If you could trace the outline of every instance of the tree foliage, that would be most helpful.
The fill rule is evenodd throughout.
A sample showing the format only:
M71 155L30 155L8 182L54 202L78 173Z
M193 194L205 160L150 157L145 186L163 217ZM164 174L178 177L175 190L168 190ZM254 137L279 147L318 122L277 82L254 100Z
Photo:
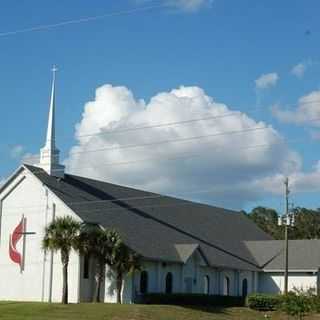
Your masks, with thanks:
M295 222L294 227L289 227L288 235L290 239L320 239L320 209L313 210L311 209L296 207L293 211L295 215ZM263 230L270 235L275 239L284 239L284 234L283 227L278 226L278 217L279 213L273 209L259 206L255 208L249 213L247 214L249 218L253 221Z
M63 271L63 282L62 303L67 304L68 302L68 268L70 253L72 249L76 249L77 245L80 228L80 223L70 216L66 216L62 217L58 217L47 226L45 230L45 235L43 239L42 245L44 250L60 251Z
M97 225L84 224L78 239L78 249L80 253L85 254L94 259L96 265L95 268L95 277L96 285L93 298L93 302L100 302L100 296L102 284L105 278L105 266L108 265L111 269L115 278L117 293L117 302L122 303L121 294L123 285L123 281L126 275L136 270L140 270L140 256L123 242L120 235L116 230L110 229L103 229Z
M122 303L121 294L123 285L123 281L126 275L132 273L137 270L140 270L141 266L141 259L139 255L134 251L127 246L122 242L117 246L115 247L112 255L110 260L107 262L110 267L114 271L116 279L117 297L117 303Z
M93 302L100 302L101 290L102 284L104 280L105 276L105 266L109 263L118 247L123 244L120 235L114 230L103 229L96 225L92 225L84 224L79 236L78 247L79 251L84 255L86 255L94 259L96 265L95 268L95 288L93 298Z

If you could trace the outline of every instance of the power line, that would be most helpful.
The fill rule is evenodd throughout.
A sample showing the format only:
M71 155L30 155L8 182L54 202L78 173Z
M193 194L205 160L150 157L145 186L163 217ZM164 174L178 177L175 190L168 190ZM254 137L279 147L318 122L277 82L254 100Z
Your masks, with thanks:
M223 118L233 116L240 116L244 115L244 113L240 111L234 111L236 112L228 113L216 116L211 116L193 119L179 121L163 123L152 125L138 126L129 128L113 130L88 134L82 135L78 135L77 138L80 138L96 136L114 134L119 134L134 131L148 129L165 127L170 126L182 125L197 122Z
M219 115L190 119L179 121L163 123L152 125L145 125L141 124L134 127L130 127L122 129L108 130L110 131L91 133L82 135L78 135L77 138L80 138L96 136L114 134L119 134L139 130L149 129L161 127L180 125L196 122L203 121L211 120L229 117L236 116L242 116L247 114L244 112L251 111L260 110L262 107L251 107L253 108L248 108L244 111L235 111ZM320 103L320 99L315 99L304 103L292 106L291 108L298 106L311 104L316 103ZM320 118L315 119L320 121ZM196 96L195 99L200 96Z
M184 138L180 138L153 142L141 144L134 144L121 146L109 147L98 149L79 151L69 152L69 155L77 154L81 154L105 151L110 151L115 150L136 148L141 147L146 147L170 143L174 143L190 141L219 136L238 134L254 131L264 130L273 128L269 125L266 125L262 127L253 127L245 129L240 130L226 131L219 132L212 134L197 136ZM193 122L209 120L210 119L215 119L237 115L241 116L245 115L239 111L217 116L216 116L193 119L162 124L152 125L143 127L139 127L129 128L122 130L116 130L115 133L131 131L151 128L158 127L162 127ZM32 156L26 157L22 160L26 161L39 158L37 156ZM308 123L314 122L320 120L320 118L315 118L303 122ZM103 132L98 134L91 134L87 136L90 136L104 134ZM110 132L106 132L106 134L114 132L112 131ZM320 102L320 100L316 101Z
M188 159L192 158L201 157L202 155L197 153L182 152L184 153L177 153L169 157L164 157L158 156L139 159L127 161L119 162L112 162L106 163L102 166L94 166L94 168L100 168L104 167L109 166L128 165L142 162L153 161L173 161L183 159ZM242 147L237 148L233 148L233 150L253 150L259 148L269 147L288 143L289 142L295 142L304 141L304 138L299 138L295 139L288 139L284 140L284 139L274 143L268 143ZM228 147L221 146L214 148L212 150L219 150L228 149ZM88 168L92 169L92 166L77 166L77 168L84 169ZM34 173L41 173L44 171L40 170ZM204 143L207 145L208 143Z
M90 203L90 204L108 202L126 201L130 201L146 199L160 198L165 197L171 197L168 195L162 195L156 194L149 192L151 195L140 197L118 198L117 199L105 200L84 201L78 202L73 202L67 203L71 205ZM284 140L282 141L277 142L279 143L266 144L254 145L245 147L235 148L235 150L244 149L252 149L264 147L267 147L275 145L280 145L285 143L288 142ZM200 193L211 191L213 191L212 187L211 189L206 189L182 193L185 195L187 194ZM47 174L41 169L37 170L32 172L34 174ZM45 206L31 206L31 209L32 208L43 207ZM141 159L141 161L150 161L150 157L149 159ZM297 141L302 140L302 139L293 139L290 141ZM29 208L30 206L22 206L19 208ZM195 154L191 156L197 157L195 156L201 157L201 155L200 155ZM13 206L12 208L16 209L20 207ZM171 159L161 159L164 160L174 160L173 158ZM103 166L108 166L113 164L106 164ZM112 165L116 165L120 163L115 163ZM100 166L96 166L97 169Z
M160 157L158 156L128 161L118 162L112 162L106 163L102 166L94 166L94 168L100 168L108 166L128 165L142 162L153 161L151 160L160 161L164 160L167 161L173 161L183 159L188 159L193 158L202 157L202 155L198 153L190 153L186 152L184 153L180 153L172 155L174 156L168 157ZM235 148L232 150L248 150L252 149L268 147L278 145L284 144L288 142L288 140L281 140L280 142L274 143L260 144L258 145L248 146L241 148ZM83 169L88 168L88 169L93 167L91 166L77 166L77 168ZM227 147L222 147L218 148L214 148L213 150L220 150L227 149ZM300 140L305 140L301 138L302 139L294 139L290 140L290 142L292 141L296 142Z
M40 25L27 28L10 31L0 33L0 37L5 37L20 34L52 29L69 25L84 23L104 19L109 17L133 14L139 12L148 11L154 9L168 7L169 5L165 3L162 4L146 6L125 10L108 13L102 15L92 16L76 19L68 20L56 23L50 24Z
M153 142L141 144L134 144L121 146L101 148L102 149L95 149L83 151L79 151L69 152L69 155L77 154L92 153L104 151L118 150L123 149L129 149L133 148L146 147L158 145L170 143L176 143L189 141L196 140L213 137L221 136L238 134L256 131L268 129L272 128L269 126L263 126L261 127L253 127L245 129L229 131L219 132L213 134L197 136L190 137L184 138L180 138ZM38 157L27 157L23 159L25 160L29 160L37 158Z

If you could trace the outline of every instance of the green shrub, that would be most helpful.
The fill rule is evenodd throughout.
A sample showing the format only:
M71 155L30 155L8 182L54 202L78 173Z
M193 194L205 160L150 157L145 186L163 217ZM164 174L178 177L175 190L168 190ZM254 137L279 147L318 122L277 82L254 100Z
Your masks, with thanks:
M280 295L264 294L253 293L255 294L250 294L247 298L247 306L252 309L262 311L271 311L275 310L279 308L282 302L282 296Z
M291 316L296 316L300 319L303 319L306 315L314 310L315 310L315 300L313 296L305 294L306 293L300 292L291 292L285 296L283 296L283 300L281 306L281 310L285 312L287 314Z
M138 296L136 302L146 304L153 304L176 305L183 305L206 306L245 306L245 299L241 297L231 296L212 295L198 294L171 294L153 293Z

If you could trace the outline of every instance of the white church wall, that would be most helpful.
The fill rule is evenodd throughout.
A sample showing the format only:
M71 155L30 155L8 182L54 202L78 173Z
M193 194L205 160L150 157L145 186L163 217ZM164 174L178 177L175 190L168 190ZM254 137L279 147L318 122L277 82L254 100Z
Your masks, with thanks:
M205 281L206 283L205 277L208 276L209 278L209 294L213 295L216 294L217 294L218 290L217 271L215 268L207 267L201 267L200 272L199 287L199 291L198 293L206 294L207 293L205 290Z
M233 270L224 270L220 272L220 289L219 294L224 295L228 295L232 296L233 295L237 295L237 293L235 290L235 282L234 284L235 278L234 280L235 275ZM227 279L229 279L229 284L228 283ZM228 287L228 285L229 286L229 290Z
M111 267L106 266L105 278L104 289L104 296L103 298L104 302L111 303L116 303L117 301L117 290L116 285L115 276L114 272L109 268ZM133 281L134 281L133 277L130 273L129 275L125 276L123 283L122 292L121 291L122 302L126 304L133 303L133 292L134 290L133 285Z
M148 275L148 285L147 292L151 293L155 293L159 292L159 286L158 288L159 281L159 277L158 272L159 268L159 264L158 262L148 261L143 261L142 266L142 270L146 271ZM134 280L134 288L136 293L138 294L142 293L140 291L140 286L141 272L136 272Z
M46 192L46 188L31 174L24 169L9 185L0 195L1 203L0 261L0 300L7 300L40 301L48 301L50 297L51 269L51 254L49 251L46 255L42 249L42 241L44 234L45 225L52 220L53 208L52 203L56 202L56 216L72 215L71 211L63 205L61 201L51 194ZM12 233L21 220L23 215L26 220L26 231L36 233L22 237L17 243L16 247L18 252L24 255L24 269L21 273L19 265L11 260L9 256L9 238ZM78 286L79 270L78 254L72 253L70 258L69 275L69 293L70 301L74 302L78 302ZM53 260L52 285L52 301L61 301L62 281L62 273L61 268L60 255L56 253ZM10 193L6 191L10 189Z
M22 172L0 195L2 204L0 252L0 300L36 300L40 301L42 299L43 285L43 258L44 254L41 248L41 242L43 235L43 231L46 203L44 190L40 183L36 183L31 175L26 175ZM23 237L16 245L17 251L22 254L24 250L24 269L22 272L19 265L11 260L9 254L9 243L10 235L14 230L21 220L23 215L26 219L26 225L27 231L37 233ZM10 189L10 192L5 192Z
M176 263L162 263L160 269L160 277L159 292L165 292L166 282L166 276L170 273L172 274L173 280L173 284L172 289L173 293L177 293L181 292L181 265Z
M264 293L279 293L283 292L284 288L284 278L283 273L271 272L265 272L263 273L259 273L259 284L258 291ZM288 279L288 289L289 291L295 288L306 290L311 288L317 290L317 275L313 273L301 272L290 272Z

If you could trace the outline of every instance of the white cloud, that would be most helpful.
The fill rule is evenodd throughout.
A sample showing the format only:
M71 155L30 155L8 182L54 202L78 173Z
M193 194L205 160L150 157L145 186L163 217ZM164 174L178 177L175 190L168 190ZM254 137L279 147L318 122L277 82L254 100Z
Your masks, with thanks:
M290 173L289 178L290 190L295 193L301 193L320 192L320 162L317 163L312 170L305 172L298 170ZM267 195L283 195L284 191L284 181L285 175L281 174L278 174L253 181L250 187L254 189L261 190Z
M40 160L40 156L39 154L25 153L22 157L22 158L21 162L25 164L33 165L38 164Z
M292 68L291 70L291 74L292 74L298 78L302 78L304 75L307 69L312 65L312 61L311 61L307 60L309 61L304 61L299 63Z
M167 4L187 12L194 12L206 7L210 7L212 5L213 1L214 0L165 0L165 1Z
M307 67L305 63L300 63L296 65L292 68L291 73L297 77L300 78L302 78L305 72Z
M147 190L185 197L231 207L239 208L249 201L254 201L266 195L264 188L256 188L260 181L267 179L273 181L284 173L299 172L301 165L300 157L285 145L280 134L269 125L269 129L237 134L230 134L175 143L166 143L145 147L127 148L126 146L190 137L201 136L267 126L262 122L257 122L245 114L238 112L236 116L221 117L217 119L181 125L165 126L113 134L109 131L139 126L153 126L160 123L167 123L199 118L217 116L232 112L226 105L217 102L199 87L183 87L167 92L160 92L148 102L136 99L131 91L125 87L114 87L110 85L104 85L96 90L95 100L88 102L85 106L81 121L76 125L76 134L77 144L71 149L69 157L66 161L68 170L74 173ZM95 132L100 132L100 135L87 136ZM96 149L105 150L100 152L88 152ZM190 194L194 190L203 192ZM265 147L247 148L258 145ZM180 154L180 159L172 160ZM187 155L198 155L192 157Z
M191 13L199 11L200 9L209 8L213 5L214 1L215 0L161 0L164 5L170 8L173 8L180 11ZM135 0L135 2L139 4L143 3L147 3L151 1L149 0Z
M279 77L277 73L273 72L274 73L263 74L258 78L255 80L255 84L257 89L266 89L268 88L276 85L279 79Z
M24 151L24 147L21 145L16 145L11 148L10 153L11 158L16 159L20 158L22 155Z
M320 126L320 91L314 91L304 96L299 99L297 108L291 110L289 109L284 109L276 105L272 107L272 112L275 117L282 122L287 123L303 124L307 124L310 126Z

